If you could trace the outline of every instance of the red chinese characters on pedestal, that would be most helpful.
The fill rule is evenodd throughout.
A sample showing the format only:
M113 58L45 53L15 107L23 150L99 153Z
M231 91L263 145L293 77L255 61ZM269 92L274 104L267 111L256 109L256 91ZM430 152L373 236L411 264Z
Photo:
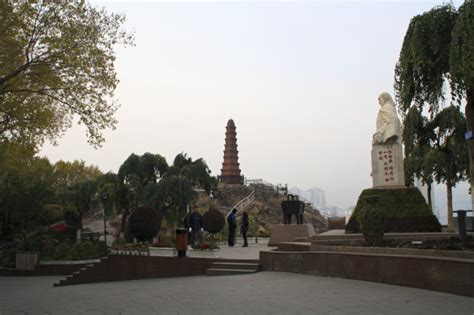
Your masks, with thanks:
M387 183L394 181L394 172L392 151L390 150L382 150L378 151L378 160L382 162L383 162L384 168L384 181Z

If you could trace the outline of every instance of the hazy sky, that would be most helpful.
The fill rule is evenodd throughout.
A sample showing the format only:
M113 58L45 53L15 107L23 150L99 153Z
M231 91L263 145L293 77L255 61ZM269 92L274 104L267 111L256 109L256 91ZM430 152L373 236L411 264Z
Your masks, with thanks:
M104 171L117 171L122 162L132 153L141 154L149 152L162 154L171 163L175 155L183 151L193 158L205 158L214 175L219 175L223 157L225 124L230 117L236 122L240 164L242 172L249 179L260 178L275 184L281 183L306 188L317 186L326 191L329 204L345 207L354 205L362 189L371 187L370 160L371 141L378 109L377 97L384 90L393 95L394 68L410 18L442 3L438 1L325 1L311 1L181 2L120 2L106 1L107 10L127 14L126 28L135 31L136 47L118 48L116 66L120 82L115 95L121 106L116 116L120 120L116 130L105 132L106 142L98 151L86 144L85 131L81 126L70 129L57 146L46 145L42 151L51 161L81 159L98 166ZM461 198L467 198L467 187L463 186Z

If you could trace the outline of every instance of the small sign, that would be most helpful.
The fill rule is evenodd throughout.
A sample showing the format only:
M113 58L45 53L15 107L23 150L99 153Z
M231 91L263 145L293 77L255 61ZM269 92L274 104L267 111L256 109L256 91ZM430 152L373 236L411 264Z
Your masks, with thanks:
M472 140L473 138L473 136L472 131L469 131L465 133L465 140Z

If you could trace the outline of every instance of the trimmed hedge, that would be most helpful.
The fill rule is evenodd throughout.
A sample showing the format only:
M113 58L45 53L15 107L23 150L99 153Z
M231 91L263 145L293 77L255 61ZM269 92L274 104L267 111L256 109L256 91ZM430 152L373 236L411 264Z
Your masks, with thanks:
M218 233L222 231L225 226L225 216L219 210L215 209L211 209L205 213L202 218L202 223L204 230L205 230L210 233Z
M156 209L148 206L139 206L130 210L129 214L126 220L125 231L125 239L129 242L133 242L133 238L135 238L140 242L152 242L154 237L158 234L161 227L162 216L158 213Z
M380 246L383 242L383 237L385 229L385 224L386 220L384 211L379 211L376 206L377 202L377 197L371 197L363 208L359 210L358 214L358 218L360 225L361 230L364 236L365 240L369 246Z
M385 232L441 232L441 226L429 207L421 193L417 188L412 187L401 189L367 189L363 191L359 197L357 204L346 227L346 233L360 233L359 213L373 196L376 200L376 207L378 211L382 211L385 219Z

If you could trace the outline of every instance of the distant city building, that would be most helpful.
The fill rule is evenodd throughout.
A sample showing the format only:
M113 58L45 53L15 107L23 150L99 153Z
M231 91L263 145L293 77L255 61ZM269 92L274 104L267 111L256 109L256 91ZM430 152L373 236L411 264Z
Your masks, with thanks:
M297 187L293 187L288 191L291 193L299 196L301 200L311 203L313 207L320 211L320 213L326 216L331 217L350 217L351 214L354 208L354 206L349 207L345 209L342 209L336 206L328 206L325 191L317 187L312 188L307 190L303 190Z
M236 127L234 122L231 118L227 123L226 130L225 145L224 154L224 158L221 171L221 175L219 177L220 182L227 184L243 184L243 176L241 176L241 172L238 161L237 139L236 136Z

